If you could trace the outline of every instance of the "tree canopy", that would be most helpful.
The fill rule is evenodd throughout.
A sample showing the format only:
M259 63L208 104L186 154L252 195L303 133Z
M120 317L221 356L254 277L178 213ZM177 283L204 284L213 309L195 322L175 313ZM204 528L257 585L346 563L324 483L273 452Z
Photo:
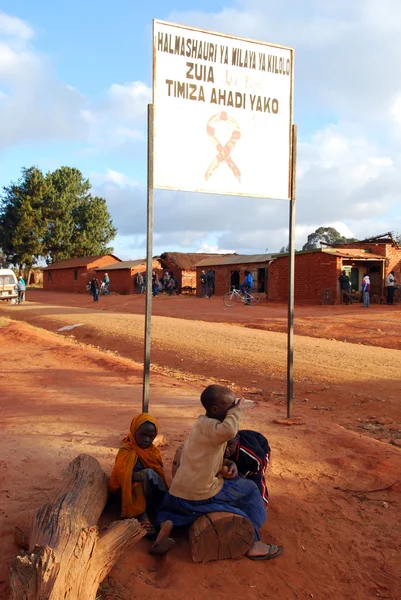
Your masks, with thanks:
M35 167L23 168L21 177L17 183L12 183L3 189L0 199L0 247L7 263L30 268L42 258L48 263L67 258L103 254L113 251L108 245L114 238L117 232L107 208L107 201L103 198L91 195L91 185L88 179L84 179L79 170L64 166L45 175Z
M319 248L322 242L328 244L342 244L354 242L359 241L355 238L347 238L339 233L335 228L331 227L319 227L316 231L308 235L307 241L304 245L302 249L303 251L308 250Z

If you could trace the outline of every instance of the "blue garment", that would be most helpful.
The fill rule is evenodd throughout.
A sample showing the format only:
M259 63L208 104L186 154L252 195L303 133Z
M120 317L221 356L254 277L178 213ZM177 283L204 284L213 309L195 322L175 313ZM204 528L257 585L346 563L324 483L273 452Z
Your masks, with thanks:
M152 523L155 519L155 516L160 509L167 490L166 486L160 475L150 468L144 468L139 458L133 468L133 474L140 472L144 474L146 478L144 485L146 500L146 511Z
M212 512L225 512L237 514L248 519L254 527L254 541L260 540L259 530L267 518L267 514L264 503L257 486L253 481L239 477L231 480L226 479L222 489L218 494L208 500L192 501L178 498L167 492L160 511L157 516L157 521L159 525L167 520L171 520L175 526L185 526L189 525L202 515Z
M363 303L364 307L369 307L370 305L370 296L368 291L364 291L363 294Z
M251 275L252 274L248 274L245 278L244 285L249 287L249 289L252 289L253 285L253 279Z

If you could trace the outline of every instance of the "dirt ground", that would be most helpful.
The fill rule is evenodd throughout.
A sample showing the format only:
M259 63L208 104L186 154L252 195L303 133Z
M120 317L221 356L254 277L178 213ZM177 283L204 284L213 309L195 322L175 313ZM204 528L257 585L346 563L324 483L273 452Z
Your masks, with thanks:
M242 597L329 600L383 598L395 600L401 596L400 535L401 456L397 445L401 437L400 380L400 309L374 306L368 316L360 307L297 307L297 322L310 320L310 327L324 334L324 321L331 322L334 331L347 319L352 332L351 321L361 318L366 332L372 331L371 346L361 345L350 333L346 338L314 339L298 328L295 340L295 393L294 414L297 425L288 426L278 423L285 414L285 335L274 329L273 323L285 325L285 306L223 308L221 299L159 298L154 302L151 393L151 407L169 444L162 450L168 473L175 449L184 439L195 417L201 413L198 400L201 389L211 381L224 382L256 402L244 413L243 426L261 431L270 441L273 459L268 479L271 500L268 523L263 527L263 539L285 545L284 556L270 563L253 563L246 559L201 565L192 564L186 538L179 535L175 549L162 561L148 555L146 540L128 550L102 587L101 599L148 600L160 591L167 600ZM19 306L0 306L0 357L1 363L0 510L1 526L0 551L5 558L0 568L0 598L8 598L7 564L16 551L12 542L13 524L19 512L34 507L50 498L65 465L80 452L93 454L109 474L117 448L134 413L140 410L143 321L143 299L134 297L103 297L97 306L86 296L32 292L31 301ZM369 326L372 321L394 342L380 349L373 347L378 340ZM76 328L55 334L62 326L78 324Z
M362 309L362 303L348 306L342 305L329 306L297 305L295 309L295 333L303 336L324 338L383 347L401 349L401 303L392 306L372 304L369 310ZM269 303L263 298L257 307L238 305L230 309L225 306L221 297L213 297L211 301L187 295L168 297L164 293L153 301L153 314L160 316L174 317L186 319L238 324L248 328L282 332L287 332L287 305L278 303ZM132 295L111 295L101 298L97 305L89 295L83 294L54 293L33 289L27 292L29 301L49 304L84 308L121 313L144 314L144 296Z

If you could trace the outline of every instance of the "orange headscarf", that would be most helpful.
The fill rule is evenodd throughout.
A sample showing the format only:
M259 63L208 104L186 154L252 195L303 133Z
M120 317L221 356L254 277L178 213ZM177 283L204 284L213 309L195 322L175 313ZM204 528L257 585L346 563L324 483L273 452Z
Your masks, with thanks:
M135 435L140 426L147 422L154 424L157 436L158 428L156 419L147 413L142 413L133 418L128 436L123 440L122 445L117 455L115 463L110 479L109 486L111 492L116 492L121 488L122 500L122 516L130 518L143 513L146 509L146 500L142 483L140 482L132 482L132 472L139 458L144 468L149 468L154 470L163 480L166 483L161 455L159 449L152 444L149 448L145 449L139 447L135 440Z

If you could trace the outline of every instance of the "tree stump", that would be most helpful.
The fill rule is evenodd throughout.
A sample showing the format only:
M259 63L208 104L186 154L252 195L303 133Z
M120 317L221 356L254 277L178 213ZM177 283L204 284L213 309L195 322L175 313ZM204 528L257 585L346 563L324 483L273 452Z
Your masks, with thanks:
M226 559L234 559L243 556L249 549L253 543L254 533L254 528L249 520L239 515L225 512L216 512L214 513L209 513L197 519L190 528L189 537L192 558L195 563Z
M128 545L139 541L146 534L135 518L115 522L100 533L97 523L106 503L108 496L107 477L94 457L82 454L73 460L68 467L59 490L53 500L34 511L29 511L19 520L15 533L15 541L25 549L28 553L18 555L10 564L10 580L13 600L95 600L99 584L106 576Z

